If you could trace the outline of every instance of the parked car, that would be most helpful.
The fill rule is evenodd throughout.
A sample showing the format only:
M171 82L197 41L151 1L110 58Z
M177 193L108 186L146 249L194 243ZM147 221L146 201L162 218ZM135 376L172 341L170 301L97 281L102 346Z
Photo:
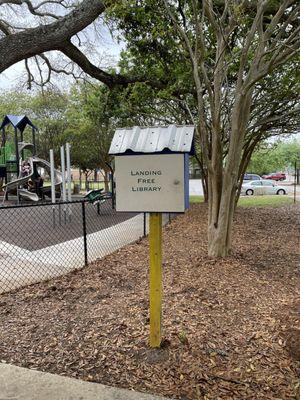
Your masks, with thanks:
M241 194L244 195L283 195L287 194L287 188L279 185L277 185L277 183L273 181L261 179L262 180L258 180L247 182L242 184L241 190Z
M285 173L281 173L277 172L279 173L272 173L268 175L263 175L263 179L268 179L276 181L282 181L286 179L286 175Z
M246 173L245 175L244 173L243 182L245 181L249 181L260 180L262 179L259 175L250 173Z

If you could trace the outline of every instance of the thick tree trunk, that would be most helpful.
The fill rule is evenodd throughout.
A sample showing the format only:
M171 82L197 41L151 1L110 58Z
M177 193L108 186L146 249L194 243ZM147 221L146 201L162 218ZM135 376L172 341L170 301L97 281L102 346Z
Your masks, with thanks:
M213 142L212 163L209 172L209 215L208 238L208 252L210 256L223 257L229 255L231 250L231 237L233 217L235 208L235 199L238 186L237 184L241 168L243 142L245 134L246 126L249 120L250 107L251 103L251 90L246 94L240 92L236 99L232 113L232 128L230 134L229 148L224 167L223 164L222 149L218 140L218 136L213 130L212 135Z
M208 235L208 252L209 256L218 257L224 257L229 255L231 250L231 241L232 225L234 213L234 201L236 189L235 183L233 180L220 188L215 181L210 183L211 191L209 201L211 204L209 208ZM216 176L209 176L209 180L216 181Z

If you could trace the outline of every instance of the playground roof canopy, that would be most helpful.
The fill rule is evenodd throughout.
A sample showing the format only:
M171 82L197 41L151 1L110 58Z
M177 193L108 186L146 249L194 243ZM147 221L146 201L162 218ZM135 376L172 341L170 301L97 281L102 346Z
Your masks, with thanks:
M6 126L10 124L12 124L13 127L18 129L22 132L24 131L27 125L30 125L32 128L37 129L34 125L29 119L26 115L19 116L17 115L6 115L4 118L0 127L0 129L2 129Z
M118 128L115 132L110 148L109 153L115 155L119 154L142 153L187 153L194 154L194 146L193 142L194 130L195 129L193 125L185 125L181 126L177 125L170 125L168 126L140 127L136 126L132 128Z

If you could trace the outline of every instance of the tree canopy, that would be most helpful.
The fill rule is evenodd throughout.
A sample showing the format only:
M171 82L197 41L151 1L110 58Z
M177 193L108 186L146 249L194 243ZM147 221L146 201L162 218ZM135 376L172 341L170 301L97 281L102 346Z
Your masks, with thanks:
M267 174L278 171L285 171L287 170L294 171L295 166L295 162L300 163L300 140L295 140L290 141L275 143L269 143L265 144L255 151L252 156L250 162L248 166L248 170L252 172L256 173L260 175Z
M299 16L300 4L295 0L264 0L252 1L224 0L212 1L180 0L172 2L167 0L154 0L103 2L97 0L73 1L44 1L36 5L27 1L0 1L7 11L12 7L26 6L32 16L38 19L40 24L20 29L6 20L1 26L0 48L3 56L0 63L0 72L17 61L39 54L51 70L44 52L58 50L80 66L86 73L104 83L110 88L120 85L125 88L126 100L131 97L131 104L136 104L137 94L142 98L142 110L154 111L146 121L153 121L153 115L162 115L165 106L165 120L174 118L168 113L171 104L179 111L177 121L191 120L197 128L197 145L209 199L209 254L213 256L223 256L229 253L231 246L231 230L238 183L257 144L270 135L297 129L299 125L299 59L300 31ZM94 21L98 22L101 15L105 16L106 22L126 40L127 48L122 57L119 73L102 70L92 63L75 42L74 37ZM49 12L54 3L56 13ZM59 14L57 6L64 8Z
M231 228L236 194L238 190L238 180L243 174L256 145L270 134L282 133L287 129L295 130L299 125L299 76L296 71L299 64L300 25L299 20L299 4L294 0L245 2L229 1L204 1L200 3L194 0L173 2L165 0L146 0L139 3L133 2L119 4L113 8L114 21L128 42L127 66L142 75L148 72L149 80L158 75L162 81L168 80L168 87L164 94L175 96L194 106L191 114L197 127L197 135L203 169L207 171L207 187L209 195L209 254L222 256L229 253L231 245ZM296 85L294 92L293 81Z

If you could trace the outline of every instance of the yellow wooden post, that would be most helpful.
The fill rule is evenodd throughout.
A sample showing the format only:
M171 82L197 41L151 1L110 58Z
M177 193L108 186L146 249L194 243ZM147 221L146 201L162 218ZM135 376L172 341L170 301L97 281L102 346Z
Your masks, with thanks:
M161 327L162 305L162 213L150 213L150 227L149 231L150 253L150 347L160 347L161 343Z

